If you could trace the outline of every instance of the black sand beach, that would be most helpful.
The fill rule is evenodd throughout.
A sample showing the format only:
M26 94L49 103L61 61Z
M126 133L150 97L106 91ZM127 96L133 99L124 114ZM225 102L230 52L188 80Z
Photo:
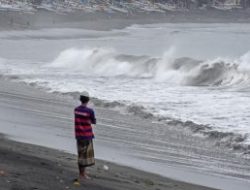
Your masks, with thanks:
M210 190L210 188L188 184L172 180L126 167L120 166L103 161L97 159L97 164L89 170L92 178L91 180L87 180L82 183L80 187L72 185L72 181L77 174L76 160L76 156L55 150L29 144L24 144L8 140L1 135L0 140L0 189L3 190L47 190L78 189L101 190L139 190L143 189L148 190ZM104 169L104 165L109 165L109 170Z
M205 190L210 188L194 185L173 180L130 168L98 160L96 166L90 169L92 180L88 181L82 186L77 188L72 186L72 180L77 175L76 156L71 154L38 146L11 141L1 136L0 151L0 168L1 172L0 185L0 190L12 190L41 189L48 190L53 189L118 189L142 189L163 190L167 189L180 190ZM61 147L58 149L71 149L74 153L75 143L64 143L64 137L74 140L72 126L72 110L74 106L74 102L70 97L57 94L50 94L43 91L21 83L10 82L2 77L0 84L0 128L2 133L7 134L6 137L17 140L21 142L28 142L42 145L48 147ZM249 165L249 161L240 156L234 156L225 149L223 153L212 144L208 144L206 140L191 136L186 132L179 129L180 126L176 125L174 130L170 125L168 133L165 134L165 138L169 140L168 148L175 149L174 154L170 151L165 154L170 157L167 165L173 166L178 165L184 169L181 173L170 168L166 167L162 168L163 172L170 177L176 179L176 175L186 181L191 179L196 183L206 184L211 187L212 186L223 187L223 189L233 189L238 186L241 189L247 189L247 182L236 182L219 177L205 176L201 173L193 174L191 169L185 172L185 167L205 167L204 162L209 162L210 165L216 167L234 168L242 173L237 177L248 178ZM146 127L150 126L149 119L132 116L128 116L120 114L116 111L105 111L100 107L96 107L97 113L97 118L99 122L96 130L97 134L96 144L101 145L105 145L108 139L110 147L117 146L116 149L123 148L119 146L118 142L122 140L126 141L129 146L132 143L126 135L117 136L116 131L109 131L108 126L113 125L119 127L122 122L126 123L127 127ZM107 157L108 153L98 147L95 152L103 157ZM182 155L181 150L188 149L190 157ZM199 157L199 161L195 163L190 162L193 156ZM135 148L131 153L139 152L144 150ZM113 155L114 163L119 155L118 150L117 155ZM150 162L157 164L157 160L153 159ZM104 170L104 165L109 167L108 171ZM41 129L41 127L46 129L46 135ZM109 120L103 120L103 118L109 118ZM47 132L51 128L51 134ZM54 130L58 130L56 135ZM123 129L121 127L117 132ZM179 142L181 138L183 142ZM204 147L203 151L200 147ZM199 143L195 145L194 142Z

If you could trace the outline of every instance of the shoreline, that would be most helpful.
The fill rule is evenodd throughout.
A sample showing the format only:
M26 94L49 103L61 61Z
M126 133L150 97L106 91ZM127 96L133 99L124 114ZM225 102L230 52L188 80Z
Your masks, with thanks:
M141 25L146 24L169 23L250 23L250 12L246 10L234 10L224 11L216 10L210 9L212 10L196 10L183 12L179 11L173 12L170 11L165 13L139 13L132 15L127 15L116 13L110 14L101 12L93 13L76 12L64 14L61 14L44 10L40 10L34 13L28 13L20 11L6 11L0 10L0 30L17 30L30 29L53 28L80 28L92 30L101 30L106 31L114 29L121 29L130 26L134 24L139 24Z
M207 140L189 136L188 131L181 131L178 125L174 126L169 126L169 136L165 137L171 141L166 148L166 150L175 148L174 155L172 151L166 153L167 158L166 163L157 162L158 159L138 157L139 160L133 160L133 154L138 154L141 150L135 147L131 150L127 147L119 143L124 137L122 136L117 139L113 136L119 131L128 132L120 125L124 122L130 128L134 125L138 127L143 126L147 128L152 126L149 119L144 119L133 116L125 116L111 110L102 110L104 109L96 106L98 125L95 130L96 132L95 147L97 159L106 160L105 162L114 163L119 165L138 169L150 173L149 175L160 175L167 179L173 179L184 183L193 184L198 187L202 186L219 189L228 190L235 190L236 186L240 190L248 190L250 184L248 179L249 161L232 154L226 150L222 153L219 147L215 147L213 144L204 149L214 147L207 153L199 150L201 146L207 146L209 142ZM46 93L43 89L38 89L23 83L18 83L6 80L0 80L0 132L6 135L15 141L22 142L17 144L27 143L45 147L53 148L53 149L71 153L75 153L75 142L71 128L72 123L71 112L77 100L72 102L72 98L66 95ZM213 164L209 167L231 167L246 170L236 174L229 174L224 176L220 173L208 171L202 172L202 167L205 166L203 162L207 162L207 164ZM187 155L177 154L181 153L180 148L188 148L189 146L197 153L202 165L198 161L193 167L191 163L192 153L190 159ZM199 149L193 148L194 144L183 147L179 142L171 138L177 135L183 140L191 138L190 142L199 140ZM112 133L106 131L112 126ZM183 156L187 158L186 163L183 162ZM126 151L131 151L128 153L131 157L125 154ZM111 135L112 139L108 138L107 134ZM126 139L126 144L131 144ZM211 159L215 160L212 162L208 161Z
M80 187L76 187L72 184L72 180L77 176L76 155L74 155L43 147L13 141L7 139L0 135L0 186L6 190L11 190L16 189L20 190L33 189L42 189L46 190L51 189L55 190L87 188L93 190L127 190L131 189L136 190L142 189L149 190L163 190L167 189L178 190L214 190L211 188L203 187L173 180L127 167L114 164L106 161L98 160L95 166L89 168L88 170L92 179L82 182ZM108 166L108 170L104 167Z

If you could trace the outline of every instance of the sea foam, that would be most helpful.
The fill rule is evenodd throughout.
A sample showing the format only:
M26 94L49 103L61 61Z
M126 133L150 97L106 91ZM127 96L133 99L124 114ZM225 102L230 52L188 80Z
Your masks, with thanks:
M151 78L156 82L164 82L173 83L179 85L204 86L216 86L235 85L245 83L249 83L250 74L249 69L250 52L237 59L233 60L222 58L218 58L210 60L198 60L186 57L176 58L175 55L175 49L172 48L165 52L162 57L139 56L119 54L113 49L98 48L88 49L76 49L72 48L63 51L53 62L46 66L65 70L65 72L76 73L87 76L89 75L94 76L115 77L120 76L142 78Z

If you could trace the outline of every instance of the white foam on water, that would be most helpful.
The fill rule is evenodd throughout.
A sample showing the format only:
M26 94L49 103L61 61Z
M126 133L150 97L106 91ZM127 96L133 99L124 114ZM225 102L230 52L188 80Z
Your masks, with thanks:
M124 61L120 61L115 60L115 53L113 50L105 49L88 49L84 50L76 49L69 49L62 52L52 63L48 65L48 67L57 68L61 69L62 68L66 70L70 73L70 72L77 73L84 76L92 75L105 76L111 76L128 75L132 75L132 65L128 62Z
M1 61L2 75L6 74L17 76L23 81L47 88L52 91L67 92L71 92L87 90L91 92L95 97L110 101L120 101L130 105L131 103L144 106L150 112L158 116L170 117L184 121L191 120L199 124L207 124L212 126L217 130L237 132L245 134L250 133L248 126L250 121L247 112L239 112L238 110L248 110L248 96L242 96L237 91L238 87L242 88L249 85L249 79L248 64L249 52L235 60L222 58L218 58L210 60L202 61L189 58L182 58L178 59L175 57L176 49L172 48L165 52L160 58L145 56L136 56L120 54L113 49L105 48L99 48L81 49L71 48L63 51L50 63L45 63L33 64L26 60L9 60ZM228 102L238 102L232 108Z
M165 25L133 26L122 30L127 35L120 35L119 30L116 38L112 37L113 33L101 34L97 32L96 37L87 40L90 32L78 30L74 31L65 29L32 31L27 32L0 33L4 46L0 44L0 56L5 57L15 57L7 59L0 59L0 74L4 77L46 88L51 92L55 91L72 93L74 92L89 91L91 95L105 101L111 102L116 101L126 104L134 113L141 114L143 110L152 113L157 117L165 117L170 120L185 121L192 121L199 126L210 126L213 133L209 134L215 136L224 131L226 135L223 141L235 141L235 136L228 133L248 135L247 138L236 138L244 140L244 142L231 142L250 144L250 131L249 127L250 119L249 111L250 107L248 103L250 98L249 81L249 50L248 35L250 30L248 25L226 25L216 24L212 25L200 24L169 24ZM36 58L32 55L24 53L36 49L41 57ZM136 161L131 165L145 168L146 164ZM156 173L162 172L163 174L170 170L161 171L161 165L155 169ZM46 56L52 52L59 52L50 59ZM22 59L16 59L15 54L20 54ZM45 143L45 139L40 138L38 143ZM117 162L125 162L116 156ZM97 151L102 153L102 147ZM148 167L151 172L153 167ZM32 137L28 135L26 140ZM181 175L178 171L176 176ZM65 31L69 32L65 36ZM52 47L47 49L43 47Z
M72 40L69 47L62 51L51 61L41 62L30 59L3 59L0 64L2 75L49 89L50 91L69 92L88 90L97 98L110 101L117 101L134 106L142 106L149 112L160 117L168 117L183 121L190 120L198 124L210 125L215 130L232 132L244 134L249 134L249 105L245 103L249 101L249 49L247 44L238 48L238 44L242 44L248 35L249 27L244 25L202 24L158 24L154 25L135 25L122 30L103 32L97 31L93 34L103 39L84 40L86 44L84 48L71 47ZM57 37L64 39L72 38L76 43L79 38L91 36L93 31L77 29L64 29L50 29L5 32L0 32L0 37L7 44L3 51L17 44L24 43L36 44L30 48L36 48L45 53L44 44L55 44L57 40L61 42ZM110 35L110 48L104 45L107 41L102 38ZM198 55L205 53L207 58L194 56L194 52ZM10 54L22 51L11 49ZM241 50L236 53L230 49ZM46 41L36 39L54 39ZM112 35L119 36L116 40ZM21 42L15 42L16 37ZM63 46L69 42L63 41ZM224 54L234 56L225 57ZM245 53L239 54L244 49ZM187 53L190 57L184 57ZM97 43L98 47L92 46ZM154 52L159 52L156 56ZM213 52L213 56L209 55Z

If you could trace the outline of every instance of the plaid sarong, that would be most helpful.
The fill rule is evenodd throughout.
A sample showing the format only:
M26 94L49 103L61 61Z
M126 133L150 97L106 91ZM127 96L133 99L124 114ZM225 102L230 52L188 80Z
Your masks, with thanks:
M78 159L79 170L80 169L89 166L90 166L95 164L94 153L93 143L92 140L77 140Z

